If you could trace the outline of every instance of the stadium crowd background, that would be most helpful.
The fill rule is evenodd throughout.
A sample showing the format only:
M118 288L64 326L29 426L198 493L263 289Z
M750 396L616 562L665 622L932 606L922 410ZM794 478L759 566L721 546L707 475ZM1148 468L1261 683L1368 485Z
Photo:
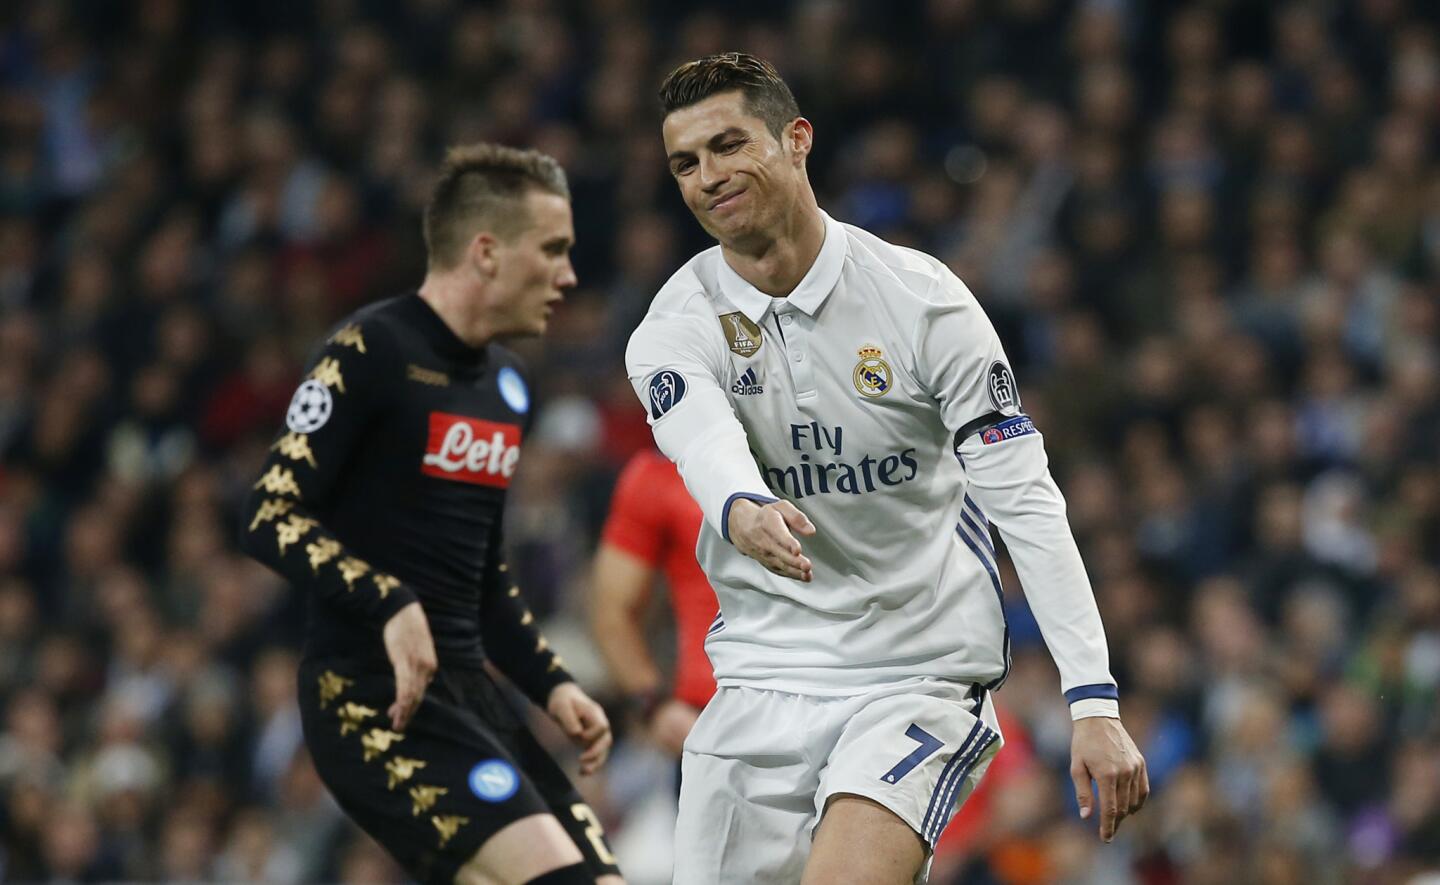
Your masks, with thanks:
M1003 782L936 867L942 883L1400 883L1440 874L1440 171L1440 5L1393 0L1323 3L974 0L679 3L606 0L224 2L37 0L0 9L0 872L5 880L372 881L397 878L392 866L337 814L301 750L293 681L302 607L277 578L235 553L237 507L283 414L307 350L342 313L415 284L424 268L418 214L442 146L484 138L538 147L559 157L573 180L580 283L544 342L524 344L542 406L512 498L509 533L524 588L588 688L605 693L583 630L588 562L617 468L650 437L620 364L625 340L661 281L706 240L675 195L663 163L653 91L674 62L739 47L774 60L818 130L811 177L831 214L945 258L989 310L1016 366L1025 405L1044 433L1105 617L1126 723L1149 759L1153 798L1108 849L1074 815L1068 777L1068 724L1055 673L1010 574L1015 671L997 700L1012 718ZM664 878L669 769L616 710L623 741L607 775L586 785L635 884Z

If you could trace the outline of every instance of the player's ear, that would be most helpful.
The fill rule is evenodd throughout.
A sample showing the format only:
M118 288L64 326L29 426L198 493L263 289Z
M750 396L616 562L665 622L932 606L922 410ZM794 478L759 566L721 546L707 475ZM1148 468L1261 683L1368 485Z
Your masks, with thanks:
M805 117L798 117L788 123L782 134L782 140L787 146L795 162L803 163L812 149L813 143L813 125Z
M485 279L493 278L498 272L497 250L498 242L497 238L488 231L481 231L472 238L468 247L467 258L470 264L481 277Z

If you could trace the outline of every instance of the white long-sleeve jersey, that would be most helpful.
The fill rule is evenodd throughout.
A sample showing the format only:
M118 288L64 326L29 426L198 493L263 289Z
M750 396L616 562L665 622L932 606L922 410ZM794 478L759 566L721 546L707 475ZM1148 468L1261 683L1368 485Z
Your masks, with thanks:
M705 513L696 553L721 603L705 645L719 682L811 694L849 694L919 677L999 686L1009 667L1009 639L990 523L1002 533L1035 616L1057 665L1073 716L1117 715L1117 696L1099 613L1037 430L1023 411L1012 373L992 325L970 291L940 261L826 216L824 245L805 278L787 298L771 298L744 281L714 247L692 258L660 290L626 350L628 376L646 407L658 447L677 464L689 491ZM726 535L729 507L739 497L791 500L818 528L802 545L813 564L813 583L779 577L732 547Z

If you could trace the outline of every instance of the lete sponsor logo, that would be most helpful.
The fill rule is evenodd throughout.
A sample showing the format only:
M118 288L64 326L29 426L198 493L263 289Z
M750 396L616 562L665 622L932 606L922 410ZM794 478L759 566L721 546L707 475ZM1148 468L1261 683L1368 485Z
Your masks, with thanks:
M501 488L508 487L520 456L521 431L519 425L493 422L440 412L431 412L427 448L423 459L422 472L428 475L458 481Z

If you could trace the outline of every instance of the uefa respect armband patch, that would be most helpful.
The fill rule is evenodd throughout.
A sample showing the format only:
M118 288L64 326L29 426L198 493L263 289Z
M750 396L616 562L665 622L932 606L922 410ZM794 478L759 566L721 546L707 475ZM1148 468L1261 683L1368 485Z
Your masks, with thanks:
M1022 436L1038 433L1030 416L1022 414L986 428L980 433L982 444L991 445L999 443Z

